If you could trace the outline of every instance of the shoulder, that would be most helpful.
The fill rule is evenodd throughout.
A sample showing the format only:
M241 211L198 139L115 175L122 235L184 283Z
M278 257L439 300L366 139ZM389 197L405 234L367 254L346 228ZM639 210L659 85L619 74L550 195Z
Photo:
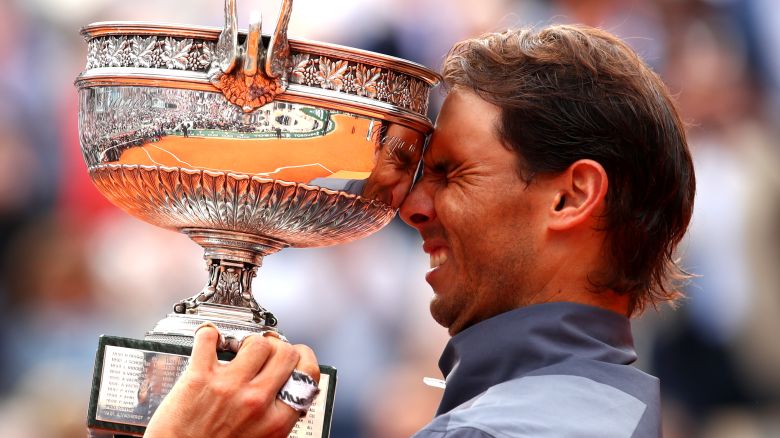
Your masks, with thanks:
M607 437L658 436L658 425L654 425L655 412L648 412L648 402L612 385L579 375L565 374L546 374L522 377L499 384L461 406L437 418L422 431L429 431L418 438L439 437L481 437ZM482 435L476 434L470 430L478 430ZM652 406L649 411L656 411Z

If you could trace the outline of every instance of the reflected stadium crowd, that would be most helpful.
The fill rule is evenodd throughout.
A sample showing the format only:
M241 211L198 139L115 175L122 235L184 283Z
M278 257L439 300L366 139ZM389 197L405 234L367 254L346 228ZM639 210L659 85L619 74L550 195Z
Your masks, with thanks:
M695 274L678 309L651 309L633 323L640 368L661 378L664 401L664 434L668 437L780 437L780 301L780 122L780 9L770 0L431 0L352 0L340 2L296 0L289 36L343 44L406 58L436 69L452 44L466 37L519 25L578 22L605 28L628 41L663 78L675 96L688 129L698 182L694 218L680 255L687 269ZM95 350L99 334L140 338L180 300L196 293L207 279L201 249L186 237L135 220L101 198L89 180L78 143L78 100L73 81L84 66L87 48L77 29L92 21L137 20L221 26L221 1L168 2L99 0L11 0L0 2L0 251L0 437L83 437ZM436 362L448 336L427 314L431 291L423 278L429 262L416 232L396 221L365 240L330 248L287 249L265 259L253 286L258 302L274 312L289 340L312 346L321 362L338 368L338 385L331 437L406 438L432 418L442 390L423 384L423 377L440 377ZM255 2L267 17L275 17L279 2ZM431 114L433 118L444 93L434 93ZM247 17L251 2L239 2L239 16Z

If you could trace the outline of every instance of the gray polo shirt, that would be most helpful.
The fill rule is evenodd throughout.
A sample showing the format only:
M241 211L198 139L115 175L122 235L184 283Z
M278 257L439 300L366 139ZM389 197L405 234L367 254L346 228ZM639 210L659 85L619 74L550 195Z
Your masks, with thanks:
M439 364L447 383L437 415L432 422L413 437L418 438L552 437L661 437L659 380L629 365L636 360L628 318L600 308L571 303L547 303L513 310L474 325L453 337L444 350Z

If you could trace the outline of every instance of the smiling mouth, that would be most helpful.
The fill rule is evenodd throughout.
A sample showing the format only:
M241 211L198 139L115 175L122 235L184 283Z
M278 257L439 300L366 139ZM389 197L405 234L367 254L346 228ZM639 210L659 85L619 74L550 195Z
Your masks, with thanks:
M429 254L430 258L430 268L432 269L436 268L440 266L446 262L448 257L446 250L442 248L443 249L438 249L433 251Z

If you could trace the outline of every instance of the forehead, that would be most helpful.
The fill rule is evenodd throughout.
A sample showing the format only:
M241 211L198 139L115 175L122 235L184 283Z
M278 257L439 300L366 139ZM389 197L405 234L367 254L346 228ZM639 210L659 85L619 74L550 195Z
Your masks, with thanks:
M426 156L435 156L439 154L456 155L466 153L485 153L496 146L503 146L498 134L501 111L499 107L482 99L473 91L459 87L455 87L448 94L440 111Z

